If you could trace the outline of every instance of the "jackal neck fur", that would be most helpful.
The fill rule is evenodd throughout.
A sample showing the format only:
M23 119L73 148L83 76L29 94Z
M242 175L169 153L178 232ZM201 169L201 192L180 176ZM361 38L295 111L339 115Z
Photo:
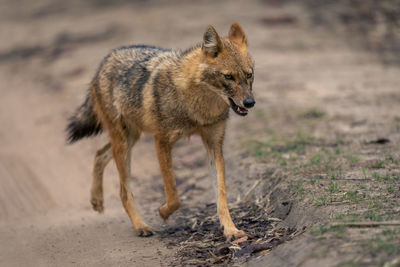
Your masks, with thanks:
M222 97L218 91L203 81L203 75L207 66L205 62L205 56L202 51L200 46L197 48L192 50L187 54L182 57L180 64L178 68L180 74L176 80L177 90L181 91L183 99L182 100L189 106L193 107L192 109L188 109L192 118L200 125L209 125L227 118L228 117L229 105Z

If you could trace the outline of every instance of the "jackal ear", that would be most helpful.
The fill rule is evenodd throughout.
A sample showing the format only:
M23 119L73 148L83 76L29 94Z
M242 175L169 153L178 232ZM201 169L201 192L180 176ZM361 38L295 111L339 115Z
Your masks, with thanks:
M216 57L221 50L222 48L222 42L218 34L214 28L210 25L209 25L206 30L203 36L202 50L203 50L205 54L209 55L212 57Z
M232 23L229 33L229 39L235 44L239 46L239 48L243 49L247 49L247 39L243 30L239 24L238 23L234 23L233 25Z

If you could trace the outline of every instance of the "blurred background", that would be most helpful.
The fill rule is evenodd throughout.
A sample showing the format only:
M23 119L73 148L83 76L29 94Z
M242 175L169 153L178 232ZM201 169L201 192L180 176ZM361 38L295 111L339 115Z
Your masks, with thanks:
M254 88L257 104L255 110L245 119L231 115L225 148L230 201L239 201L263 173L282 168L281 161L292 157L282 154L279 159L259 158L265 153L252 145L277 137L296 138L300 132L318 139L323 143L352 148L362 161L374 160L389 154L398 157L400 118L400 0L298 0L210 1L103 0L71 1L51 0L0 0L0 145L0 256L0 266L84 264L88 265L140 263L151 266L164 264L172 259L176 248L166 250L164 241L156 239L136 239L119 201L117 173L112 163L105 171L105 215L99 216L90 210L89 195L94 154L107 140L106 134L70 146L66 144L64 131L68 118L82 102L90 81L101 60L111 49L130 44L145 44L183 50L201 42L206 25L212 24L221 36L226 36L232 23L240 22L248 38L250 52L256 63ZM156 208L164 202L163 189L151 137L145 136L133 150L132 186L141 214L157 229L163 224L158 217ZM190 141L181 141L174 152L175 168L179 188L185 207L208 203L213 197L201 141L194 136ZM381 140L384 147L364 147L363 144ZM348 165L349 173L360 167ZM334 254L329 264L338 263ZM269 189L258 193L265 197ZM299 153L297 160L308 153Z

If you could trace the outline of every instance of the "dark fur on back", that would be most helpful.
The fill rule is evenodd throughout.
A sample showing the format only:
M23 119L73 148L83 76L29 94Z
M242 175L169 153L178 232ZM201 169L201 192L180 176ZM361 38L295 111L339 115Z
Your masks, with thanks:
M146 68L147 62L154 57L163 52L168 52L172 50L152 46L142 45L133 45L129 46L123 46L114 50L103 59L92 81L91 85L97 92L99 85L99 80L104 76L111 80L117 78L117 83L110 82L109 94L113 99L114 90L120 89L126 94L126 101L133 103L140 107L142 103L142 97L141 90L143 86L149 78L150 74ZM90 137L102 133L103 128L94 110L93 96L89 90L84 103L79 107L73 116L69 118L69 122L66 129L67 133L67 141L71 144L85 137ZM125 51L127 54L126 58L127 62L117 64L119 68L106 66L110 61L113 55L119 54L123 54ZM129 56L132 51L141 51L135 59ZM107 73L100 73L105 71L105 68Z

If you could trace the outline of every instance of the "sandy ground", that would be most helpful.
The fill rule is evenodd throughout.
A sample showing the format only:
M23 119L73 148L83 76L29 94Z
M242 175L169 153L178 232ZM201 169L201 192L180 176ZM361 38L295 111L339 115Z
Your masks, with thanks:
M173 260L177 247L167 245L170 240L157 237L141 238L136 236L119 200L117 171L112 163L105 171L105 214L100 215L91 210L89 198L93 157L97 149L108 141L105 135L70 146L66 145L64 129L68 118L83 100L86 88L102 57L113 48L128 44L150 44L170 48L184 49L201 41L204 28L209 24L214 25L220 33L227 34L230 24L236 21L241 23L249 39L251 52L256 62L255 90L257 103L255 110L246 118L231 116L225 147L229 195L232 202L243 196L265 168L246 156L242 144L268 128L285 133L293 129L291 113L315 107L323 109L329 119L322 130L316 126L314 134L329 139L345 136L362 141L384 136L390 138L393 144L399 144L399 69L392 66L384 66L378 56L356 46L351 46L339 32L326 31L314 26L304 8L296 5L267 5L261 1L230 1L178 2L160 3L141 1L131 4L119 0L111 5L104 1L89 1L85 4L78 1L2 1L0 11L0 78L1 82L0 115L1 130L0 137L0 266L168 266ZM140 212L156 232L174 224L174 215L166 224L159 218L157 209L164 201L162 183L151 138L144 136L133 150L132 163L133 176L131 185ZM175 169L184 209L214 202L213 190L205 163L206 154L198 137L178 143L174 153ZM293 255L292 263L306 263L304 257L314 246L306 244L300 252L295 240L277 248L269 257L249 261L250 266L289 264L289 260L277 255ZM262 19L284 17L283 21L266 21ZM319 262L310 261L310 267Z

